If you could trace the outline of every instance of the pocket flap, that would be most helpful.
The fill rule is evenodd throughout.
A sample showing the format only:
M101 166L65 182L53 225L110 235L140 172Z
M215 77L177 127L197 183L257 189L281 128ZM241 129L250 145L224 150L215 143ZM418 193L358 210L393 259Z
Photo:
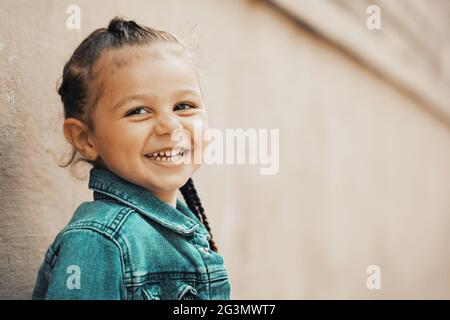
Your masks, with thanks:
M146 300L160 300L160 285L157 283L153 283L151 284L147 284L142 287L142 293L145 301Z
M197 291L192 285L185 283L179 287L177 296L177 300L194 300L197 293Z

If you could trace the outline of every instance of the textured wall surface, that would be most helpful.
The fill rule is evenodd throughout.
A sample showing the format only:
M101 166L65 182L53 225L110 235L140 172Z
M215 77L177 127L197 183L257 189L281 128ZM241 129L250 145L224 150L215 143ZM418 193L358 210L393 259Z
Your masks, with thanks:
M206 165L193 177L207 213L216 239L230 272L233 298L450 298L450 126L445 110L449 110L448 91L440 87L449 80L447 43L438 34L450 17L447 1L433 1L434 5L408 11L408 1L399 1L398 8L382 5L382 17L388 16L391 21L420 21L414 28L428 31L430 38L413 32L421 41L410 37L390 23L379 31L357 30L368 34L358 40L356 47L349 28L347 39L330 32L329 21L336 21L335 30L348 28L342 21L365 24L365 7L358 11L357 0L337 1L336 6L356 11L358 19L342 16L322 1L323 9L330 19L311 20L306 2L303 11L288 1L211 1L205 0L173 1L11 1L0 0L0 299L30 299L37 269L48 246L81 202L93 199L86 182L72 178L68 169L59 168L56 161L70 150L62 134L62 107L55 89L64 64L80 41L96 28L106 26L112 16L122 15L147 25L173 32L197 48L211 126L223 130L229 128L280 128L280 171L274 176L261 176L256 165ZM392 45L389 41L378 42L376 47L385 53L379 61L358 47L374 46L372 32L380 32L376 37L393 39L404 48L420 46L413 61L423 61L423 67L401 68L403 51L397 48L395 57L385 54ZM68 30L66 8L73 3L81 8L81 30ZM368 265L380 266L382 289L370 291L366 285ZM412 77L430 79L440 86L419 89L420 81L407 81ZM391 73L390 64L400 68Z

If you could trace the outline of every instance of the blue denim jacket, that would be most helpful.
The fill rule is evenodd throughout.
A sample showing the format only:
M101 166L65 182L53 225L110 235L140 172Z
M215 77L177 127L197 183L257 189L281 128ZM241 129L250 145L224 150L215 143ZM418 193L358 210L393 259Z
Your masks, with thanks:
M151 300L168 299L172 300L217 299L230 299L231 285L222 255L211 251L208 243L209 235L203 224L183 202L178 199L175 208L161 200L150 192L139 186L126 181L108 170L91 168L88 187L93 190L94 201L84 202L78 207L69 223L57 236L46 252L44 260L39 269L33 294L33 299L128 299Z

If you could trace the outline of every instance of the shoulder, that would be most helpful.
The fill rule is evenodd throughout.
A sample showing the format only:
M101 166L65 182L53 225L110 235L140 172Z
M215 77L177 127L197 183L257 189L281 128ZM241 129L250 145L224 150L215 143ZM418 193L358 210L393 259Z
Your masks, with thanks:
M148 237L154 240L159 234L161 230L151 220L147 219L135 209L124 204L119 201L102 199L88 202L83 202L76 210L72 218L69 222L61 231L55 239L54 244L56 245L64 239L66 240L76 235L82 237L77 233L84 234L89 234L93 232L111 241L119 248L122 253L127 253L136 241L137 244Z
M125 226L135 219L131 217L136 215L135 210L122 204L121 202L102 199L88 202L81 203L75 211L71 219L63 229L59 232L50 246L47 255L47 260L49 260L61 251L71 247L76 247L84 249L94 246L100 249L112 251L115 246L122 256L127 250L126 246L127 242L123 230Z
M98 244L108 242L118 248L124 261L131 261L131 256L136 254L140 255L144 252L159 252L159 247L161 243L165 243L175 236L159 223L141 213L134 208L117 201L101 199L89 202L83 202L76 210L71 220L59 233L52 244L53 252L57 251L61 244L76 242L78 246L83 240L86 246L91 241L101 238Z
M77 208L69 222L61 232L63 234L66 232L78 229L87 229L95 231L109 238L114 238L123 226L124 222L129 219L129 216L133 214L134 209L123 204L118 201L102 199L99 200L84 202Z

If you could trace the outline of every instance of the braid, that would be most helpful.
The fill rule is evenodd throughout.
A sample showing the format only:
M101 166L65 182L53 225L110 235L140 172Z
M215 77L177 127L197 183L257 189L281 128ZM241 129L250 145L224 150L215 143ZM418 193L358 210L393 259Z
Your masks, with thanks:
M196 190L194 186L192 178L189 178L185 185L180 188L180 190L189 208L193 213L197 215L209 233L210 237L209 244L212 250L216 252L219 251L212 237L210 226L199 198Z

